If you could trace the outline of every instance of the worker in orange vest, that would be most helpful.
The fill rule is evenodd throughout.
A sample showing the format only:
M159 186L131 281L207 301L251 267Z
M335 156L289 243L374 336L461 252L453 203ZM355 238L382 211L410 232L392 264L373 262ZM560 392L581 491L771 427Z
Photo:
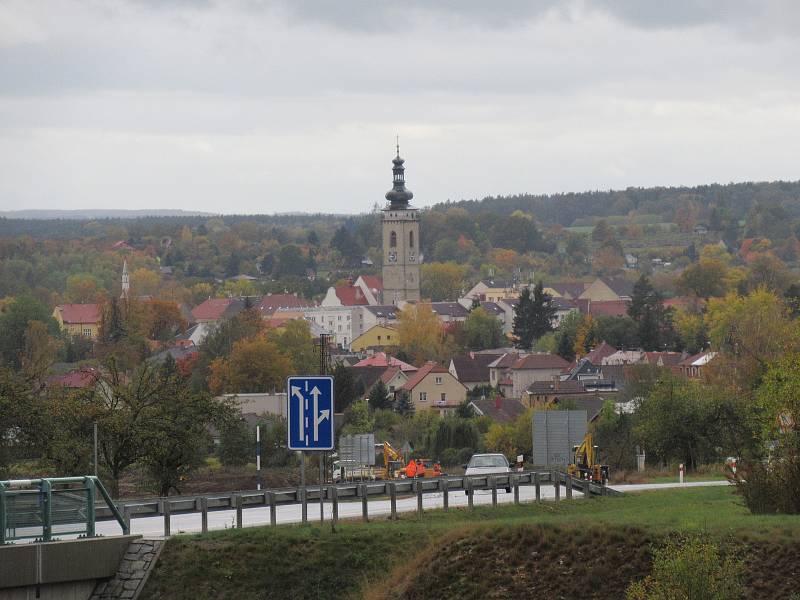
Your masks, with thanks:
M411 459L406 467L406 474L407 478L413 479L416 475L416 462L412 459Z

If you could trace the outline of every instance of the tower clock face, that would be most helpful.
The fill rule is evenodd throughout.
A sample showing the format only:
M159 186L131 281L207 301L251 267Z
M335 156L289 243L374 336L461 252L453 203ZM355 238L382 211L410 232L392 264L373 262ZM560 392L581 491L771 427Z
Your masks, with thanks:
M410 262L415 262L415 255L413 251L409 253L409 257L408 258Z
M397 253L394 251L390 251L388 254L388 261L391 262L396 262L397 260Z

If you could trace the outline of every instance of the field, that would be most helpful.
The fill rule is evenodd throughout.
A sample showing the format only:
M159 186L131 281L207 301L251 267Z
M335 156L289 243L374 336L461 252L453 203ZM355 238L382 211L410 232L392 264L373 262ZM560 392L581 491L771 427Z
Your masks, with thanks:
M650 567L650 548L664 537L679 532L709 532L727 548L737 548L745 557L747 598L788 598L794 589L800 569L800 517L750 516L729 488L715 487L656 491L615 497L468 510L432 511L419 521L407 514L399 522L340 523L334 533L329 526L293 526L223 531L202 535L173 537L168 543L142 597L147 599L186 598L197 600L216 598L492 598L621 598L629 581L646 576Z

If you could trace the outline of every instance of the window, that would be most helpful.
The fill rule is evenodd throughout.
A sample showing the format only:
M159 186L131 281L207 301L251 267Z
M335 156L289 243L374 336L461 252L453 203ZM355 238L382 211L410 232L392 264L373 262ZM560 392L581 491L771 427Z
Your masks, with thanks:
M377 337L378 342L382 341L381 340L381 336L379 334Z
M84 328L83 331L83 336L86 337L91 337L91 329L89 328Z
M390 236L390 247L396 247L397 245L397 235L395 231L391 231Z
M341 332L342 330L342 326L340 325L338 325L338 332Z
M443 379L441 376L437 376L436 378L435 376L435 383L438 385L442 385L443 381Z
M447 402L446 401L446 393L444 392L443 391L440 395L440 401L443 403Z
M391 335L387 335L386 337L387 341L391 339Z
M409 246L410 248L414 248L414 233L415 232L411 231L409 233Z
M427 392L420 392L419 395L419 401L422 402L427 402Z

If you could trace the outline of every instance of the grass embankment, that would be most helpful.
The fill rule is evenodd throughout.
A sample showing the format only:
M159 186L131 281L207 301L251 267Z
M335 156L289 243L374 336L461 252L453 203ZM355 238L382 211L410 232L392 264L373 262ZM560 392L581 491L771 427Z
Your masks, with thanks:
M407 514L399 522L341 523L334 534L328 526L254 528L172 538L166 546L142 598L190 598L197 600L216 598L469 598L621 598L628 583L650 572L650 546L674 531L707 531L726 544L744 545L747 598L789 598L800 571L800 517L758 517L749 515L729 488L689 488L567 502L455 510L427 512L422 522Z

